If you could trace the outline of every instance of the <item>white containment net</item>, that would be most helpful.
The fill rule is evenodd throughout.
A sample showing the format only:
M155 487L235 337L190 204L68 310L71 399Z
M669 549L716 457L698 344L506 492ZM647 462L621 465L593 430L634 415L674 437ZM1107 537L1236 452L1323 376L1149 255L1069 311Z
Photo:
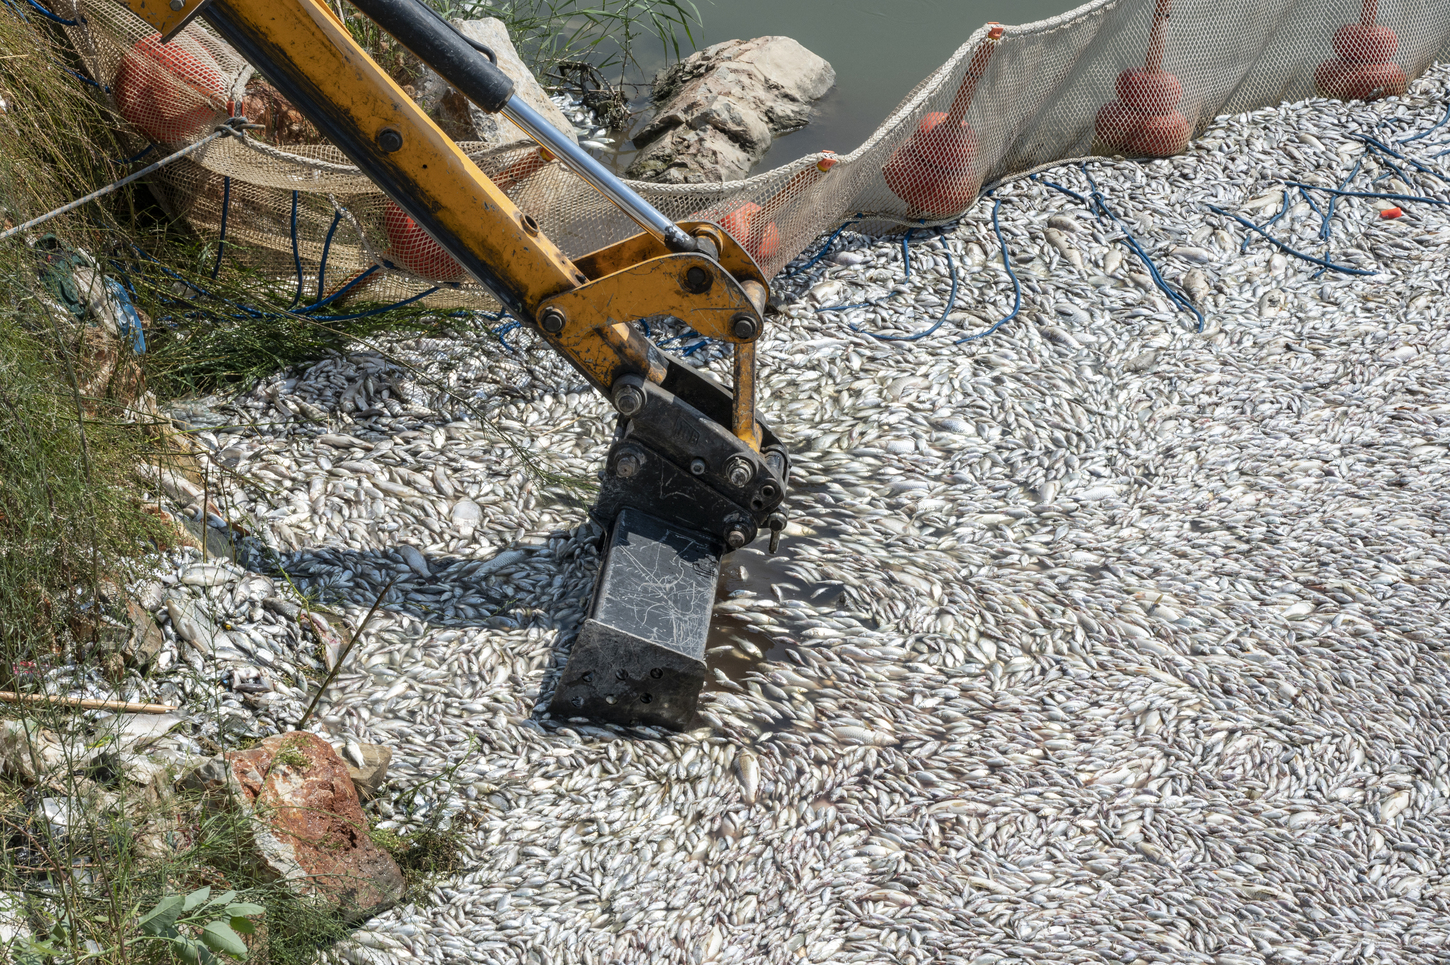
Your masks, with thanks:
M717 219L753 253L771 277L824 231L852 217L872 226L945 223L964 212L985 184L1059 160L1093 154L1164 156L1178 152L1216 116L1317 96L1366 100L1398 95L1450 45L1450 0L1096 0L1062 16L1021 27L985 25L909 95L868 140L848 156L814 155L743 181L689 185L631 184L672 219ZM295 272L310 301L393 300L431 291L431 304L483 305L489 297L335 148L296 135L306 123L229 47L196 21L168 46L116 0L72 0L70 35L89 68L135 131L139 151L150 141L169 151L198 139L235 111L264 126L244 140L224 137L160 173L155 184L166 205L204 237L224 239L255 266L284 278ZM462 147L572 257L633 235L638 229L604 198L532 148L487 151L481 143L464 141Z

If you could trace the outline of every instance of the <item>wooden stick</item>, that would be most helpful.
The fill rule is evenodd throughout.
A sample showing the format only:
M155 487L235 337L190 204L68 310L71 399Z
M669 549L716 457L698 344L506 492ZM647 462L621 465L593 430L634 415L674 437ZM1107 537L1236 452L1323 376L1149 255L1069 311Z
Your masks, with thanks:
M171 705L96 699L15 693L8 691L0 691L0 702L27 704L48 704L98 710L110 710L133 713L143 713L160 714L172 712L178 708Z

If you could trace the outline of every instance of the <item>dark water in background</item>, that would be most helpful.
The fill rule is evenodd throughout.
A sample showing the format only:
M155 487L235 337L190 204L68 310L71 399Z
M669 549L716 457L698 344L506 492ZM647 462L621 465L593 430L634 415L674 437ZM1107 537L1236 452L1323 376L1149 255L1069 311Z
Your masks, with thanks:
M811 123L804 129L776 140L757 170L765 170L826 148L844 154L856 149L918 83L939 66L982 25L990 20L1010 24L1026 23L1061 14L1081 4L1082 0L903 0L696 0L703 23L693 31L698 48L729 39L746 39L766 35L787 35L831 63L836 72L836 86L817 102ZM649 78L664 61L657 38L640 42L636 56ZM621 171L632 157L632 148L625 142L615 163ZM647 97L634 106L647 106Z

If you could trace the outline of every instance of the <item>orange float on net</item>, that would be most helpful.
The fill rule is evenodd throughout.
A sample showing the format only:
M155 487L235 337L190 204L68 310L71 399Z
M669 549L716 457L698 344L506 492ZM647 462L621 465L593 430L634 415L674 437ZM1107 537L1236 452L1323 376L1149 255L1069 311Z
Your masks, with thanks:
M1345 100L1371 100L1403 94L1407 87L1407 78L1403 71L1392 59L1398 48L1398 37L1390 27L1376 24L1378 0L1363 0L1360 23L1343 25L1336 32L1333 43L1336 56L1321 63L1315 71L1315 86L1320 95Z
M881 171L889 189L910 206L912 215L932 217L949 217L968 207L975 199L982 178L975 163L980 146L976 133L965 119L979 81L985 73L997 43L1003 35L1003 27L994 24L985 41L974 53L961 86L948 112L930 112L922 119L912 137L895 150Z
M779 231L775 222L769 220L761 206L753 202L748 202L720 219L719 225L758 262L772 259L779 249Z
M765 201L764 205L748 202L718 219L713 211L698 216L698 220L716 220L727 233L759 263L772 261L780 250L780 232L774 217L790 200L833 168L840 160L829 150L814 165L798 172L779 190Z
M183 142L227 115L226 96L221 73L211 55L201 44L183 32L168 43L162 43L158 32L140 39L123 57L112 87L118 110L126 120L153 141L167 143Z
M440 244L429 235L395 202L388 200L384 209L383 222L393 261L406 270L428 279L448 283L462 282L466 276L465 270Z
M1095 119L1095 132L1098 142L1107 149L1133 156L1165 157L1178 153L1188 144L1192 134L1192 124L1178 108L1184 94L1179 77L1162 69L1166 27L1171 11L1171 0L1157 0L1144 68L1121 71L1116 81L1117 100L1102 106Z

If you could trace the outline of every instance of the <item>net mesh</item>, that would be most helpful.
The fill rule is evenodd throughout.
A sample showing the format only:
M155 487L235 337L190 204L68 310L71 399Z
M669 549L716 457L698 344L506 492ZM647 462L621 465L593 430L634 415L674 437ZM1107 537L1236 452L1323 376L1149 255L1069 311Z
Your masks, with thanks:
M1313 96L1366 99L1398 95L1450 45L1450 0L1095 0L1065 15L1021 27L984 26L908 96L863 145L847 156L815 155L742 181L700 185L630 184L673 220L708 219L722 223L772 277L823 232L851 217L869 230L893 224L939 224L962 214L986 184L1054 161L1096 153L1163 156L1179 151L1216 116ZM265 125L254 137L222 139L157 174L155 185L165 205L205 237L223 237L229 253L278 278L295 278L298 305L397 300L421 295L439 306L485 307L493 299L334 147L307 137L307 125L235 52L196 21L165 46L146 23L113 0L69 0L78 26L66 28L93 76L109 87L119 113L133 126L139 151L148 139L171 150L193 142L236 111ZM577 257L638 232L636 226L604 198L533 148L493 150L466 140L460 146L570 256Z

